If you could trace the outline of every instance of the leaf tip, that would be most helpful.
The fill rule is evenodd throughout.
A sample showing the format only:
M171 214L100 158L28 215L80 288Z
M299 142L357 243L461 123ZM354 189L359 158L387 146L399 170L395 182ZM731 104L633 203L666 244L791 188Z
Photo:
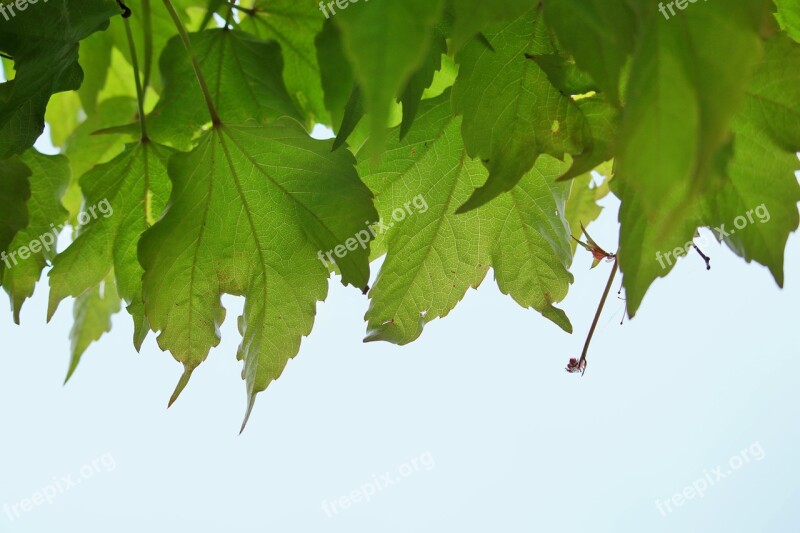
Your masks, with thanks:
M196 367L191 367L188 365L184 365L185 370L178 383L175 390L170 398L168 405L168 409L175 403L187 385L191 377L193 372Z
M240 435L243 433L246 427L253 410L256 398L256 394L251 394L249 398L246 412L239 434Z

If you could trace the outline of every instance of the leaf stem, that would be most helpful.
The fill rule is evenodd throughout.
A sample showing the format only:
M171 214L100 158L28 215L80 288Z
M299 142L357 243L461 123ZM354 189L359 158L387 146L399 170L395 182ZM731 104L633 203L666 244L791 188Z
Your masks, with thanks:
M593 321L584 346L579 362L578 368L584 368L585 373L585 363L589 346L593 336L606 301L612 287L619 266L617 255L614 255L614 264Z
M203 75L196 57L192 49L189 37L185 27L170 0L163 0L164 4L173 20L189 56L211 117L212 125L217 126L222 123L215 107L206 81Z
M144 59L143 82L143 91L146 91L150 84L152 68L153 46L152 16L150 0L142 0L143 29L144 37Z
M143 142L147 142L148 138L146 123L146 118L144 108L144 92L140 76L137 54L129 19L125 17L124 22L128 42L130 49L131 59L134 75L136 88L139 117L139 121L141 130L141 138Z

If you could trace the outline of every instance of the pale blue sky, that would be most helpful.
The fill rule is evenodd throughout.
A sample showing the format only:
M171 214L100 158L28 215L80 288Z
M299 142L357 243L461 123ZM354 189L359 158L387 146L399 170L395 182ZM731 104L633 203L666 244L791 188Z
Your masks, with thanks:
M798 392L800 343L795 331L800 297L800 239L794 234L788 245L786 290L779 290L764 267L746 264L723 247L711 246L712 272L694 255L682 260L669 278L655 282L636 320L619 325L624 304L612 293L591 348L589 369L583 378L563 372L568 359L578 355L611 266L606 264L590 271L588 254L580 254L573 268L577 280L564 304L577 333L571 336L499 293L490 274L478 291L472 291L448 318L431 322L420 340L406 347L362 342L367 298L332 279L329 299L319 306L316 327L279 381L260 397L245 434L237 435L245 407L245 391L235 354L239 338L233 318L241 312L241 301L230 297L221 343L171 410L165 404L182 370L149 336L140 355L133 352L131 319L123 313L116 317L113 332L91 347L69 386L61 387L68 363L71 302L64 302L50 325L45 325L46 286L24 306L21 327L13 326L9 306L0 306L0 397L3 437L0 441L0 533L65 531L130 533L175 531L439 533L443 531L525 533L753 532L794 533L800 530L800 488ZM603 216L589 231L605 249L615 249L617 202L610 198ZM331 503L385 479L402 480L345 509L331 510ZM665 501L703 479L713 480L700 496L667 508ZM34 505L48 492L53 503Z
M8 305L0 310L0 404L4 406L0 450L0 505L12 506L87 474L77 485L17 517L0 509L0 532L80 531L84 533L197 532L476 532L760 532L793 533L800 530L800 468L795 454L800 445L797 387L800 371L800 341L795 331L800 297L800 241L793 235L787 255L787 288L780 292L764 267L746 264L724 248L712 246L713 270L709 273L696 255L683 260L669 278L655 282L637 319L619 326L623 303L612 295L595 337L585 378L563 372L567 360L579 353L611 265L589 270L590 258L581 253L573 268L577 279L564 305L577 331L573 337L499 293L490 275L478 291L472 291L448 318L430 323L420 340L406 347L362 343L367 299L333 281L328 300L319 307L315 329L280 380L260 396L246 432L237 436L245 405L245 391L235 353L239 338L234 324L242 303L231 297L222 343L198 371L178 403L168 411L165 404L182 370L167 354L160 352L151 334L138 356L132 348L130 317L119 314L112 333L90 348L69 386L61 387L69 359L70 302L64 302L50 325L45 325L46 287L24 306L21 328L13 326ZM365 501L333 513L322 506L389 474L394 479L416 460L417 470ZM699 496L662 513L656 505L717 470L725 475ZM611 250L616 246L616 202L611 199L600 221L589 228L598 242ZM732 471L730 459L747 448L751 461Z

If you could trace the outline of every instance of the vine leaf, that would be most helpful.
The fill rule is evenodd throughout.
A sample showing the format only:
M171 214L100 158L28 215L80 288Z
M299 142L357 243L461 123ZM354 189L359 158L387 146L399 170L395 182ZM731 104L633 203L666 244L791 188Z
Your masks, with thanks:
M73 325L70 332L71 348L71 358L65 380L65 384L70 380L77 368L86 349L94 342L98 340L106 333L110 332L112 327L112 316L120 311L120 299L116 290L113 271L111 271L104 281L83 293L76 298L73 308Z
M87 117L71 134L65 141L63 151L68 158L72 172L72 178L70 186L62 201L70 213L70 223L77 225L77 216L84 198L79 185L80 178L98 164L108 162L123 152L127 136L116 134L97 134L98 130L128 123L136 117L137 111L136 100L128 97L113 97L101 102L98 107L98 112ZM140 135L140 128L136 123L134 134Z
M353 65L357 81L363 92L366 111L370 116L370 129L376 146L381 147L385 138L385 129L390 116L392 102L403 91L411 77L424 61L432 42L434 26L440 21L444 5L443 0L390 0L371 4L356 4L336 14L334 18L341 30L344 50Z
M158 59L158 54L165 49L170 39L177 35L177 29L169 17L160 15L158 8L159 1L149 0L151 13L149 25L145 21L143 0L126 0L125 4L131 9L131 16L126 20L130 24L135 45L138 52L144 78L143 83L151 87L160 93L162 89L162 79L161 74L157 68L153 68L152 61ZM124 58L128 64L132 63L130 48L125 30L125 26L120 19L117 23L112 23L108 29L107 33L115 48ZM193 9L204 8L214 9L211 0L170 0L184 24L197 20L194 13L189 12ZM153 41L149 48L145 43L147 33ZM128 85L129 90L134 88ZM208 15L213 17L213 12Z
M610 101L618 105L620 94L620 79L623 68L634 48L635 22L634 14L625 2L602 0L548 0L544 5L548 24L554 29L560 40L575 57L576 63L593 76Z
M736 116L744 106L749 82L762 57L763 46L759 34L759 23L769 14L768 3L760 1L726 4L702 4L681 14L681 24L673 24L657 14L640 14L641 23L647 30L632 65L628 92L637 97L630 100L623 113L613 189L622 202L619 218L621 224L619 260L626 292L629 317L634 316L653 280L668 274L675 266L675 259L663 260L664 254L683 249L691 242L698 228L717 221L709 216L709 202L718 202L717 196L730 181L730 159L738 151L732 129ZM719 56L737 56L737 62L719 61ZM719 221L730 225L732 220Z
M442 61L442 55L447 52L447 44L444 35L436 33L429 49L421 66L415 71L398 100L402 103L403 115L400 131L401 140L407 135L414 123L424 92L432 85L436 72L441 69Z
M490 50L473 40L459 55L461 68L453 89L454 110L463 116L463 135L470 157L481 157L490 172L488 181L472 195L458 212L465 212L478 207L509 190L532 168L542 153L561 158L566 154L579 154L585 150L590 137L588 124L576 104L552 85L545 71L530 56L556 53L537 8L531 10L511 23L485 32L494 49Z
M360 87L355 84L344 110L344 114L341 121L336 138L333 144L333 151L337 150L344 145L349 137L355 130L365 113L364 109L363 100Z
M500 2L488 2L480 0L450 0L449 11L454 19L451 31L452 48L459 51L468 41L479 34L481 30L489 24L513 20L520 16L530 9L531 2L527 0L507 0Z
M715 231L715 236L722 239L736 253L749 262L756 261L768 267L778 285L782 287L784 282L784 253L789 235L797 229L800 222L797 205L800 200L800 186L795 176L800 167L797 154L800 150L800 56L800 45L781 35L766 42L766 59L759 65L749 86L743 111L733 124L735 153L728 168L729 179L723 189L709 200L712 228L721 228L721 224L727 224L723 231ZM747 225L739 230L733 226L738 216L747 219Z
M189 35L202 72L207 73L207 81L216 106L223 114L222 119L234 122L256 121L262 123L271 122L282 116L289 116L299 120L303 119L286 90L281 74L283 66L280 48L277 43L265 41L238 30L212 29ZM162 96L147 121L149 134L155 139L182 149L190 148L194 137L210 120L196 76L181 40L177 36L170 41L162 54L160 63L164 85Z
M319 75L324 94L325 104L331 116L331 125L336 126L343 123L346 105L352 93L353 88L356 84L351 65L345 56L341 40L341 32L333 21L328 19L323 26L315 41L318 63L320 68Z
M591 136L586 151L573 157L569 170L558 180L569 180L593 170L597 167L613 158L619 122L619 110L602 98L594 96L587 98L582 98L576 101L578 107L586 118Z
M757 1L725 3L704 3L682 13L680 21L666 20L657 10L639 9L642 39L632 63L627 91L631 96L622 116L616 171L616 176L630 190L635 190L641 210L634 215L643 217L652 225L664 226L662 238L668 249L683 242L695 232L691 229L675 234L671 228L681 226L679 219L690 217L692 208L703 195L719 187L728 159L732 122L743 103L749 79L762 54L759 25L768 13L768 2ZM622 240L620 262L623 273L628 274L631 266L623 256L633 250ZM736 57L738 61L719 61L722 56Z
M315 39L322 29L325 19L314 2L299 2L295 0L255 0L252 6L252 15L243 17L240 27L263 39L274 39L281 47L284 63L283 76L288 92L300 109L304 110L311 119L320 123L330 123L330 118L325 106L323 91L320 80Z
M85 197L84 210L78 218L84 225L79 228L77 238L70 246L56 257L49 275L51 289L48 311L48 320L52 317L61 301L68 296L77 297L103 283L113 270L115 277L115 285L120 296L128 305L128 310L134 319L134 345L138 351L149 330L141 298L141 280L143 271L137 260L137 244L144 231L153 224L165 207L170 188L166 168L167 160L173 152L169 148L147 141L127 146L125 151L110 161L96 166L80 179L81 188Z
M0 159L22 153L33 144L43 131L45 110L50 97L54 93L79 89L84 75L78 61L78 43L93 33L107 28L110 17L120 14L115 0L52 0L45 8L27 9L16 14L12 23L3 21L0 26L0 50L14 58L15 79L0 84Z
M6 267L2 279L4 287L10 298L15 322L19 325L21 308L25 300L33 295L35 287L45 266L56 256L56 243L57 237L69 214L60 201L70 181L70 170L67 158L63 155L51 156L42 154L30 149L20 158L32 172L30 179L31 195L27 202L29 217L28 222L24 229L18 233L9 247L9 252L18 252L24 249L31 253L24 259L19 253L12 258L11 265L1 265L0 269Z
M778 9L776 16L782 28L786 31L789 36L797 42L800 42L800 4L792 0L774 0Z
M152 328L159 332L158 343L184 365L185 371L171 401L176 400L192 373L219 341L219 328L225 315L220 299L223 293L245 296L244 314L238 320L243 339L237 356L243 361L248 397L247 421L257 394L280 376L289 359L298 353L301 337L310 334L317 302L326 298L328 270L319 256L344 244L376 217L371 194L359 179L353 157L347 150L331 151L332 141L313 141L298 123L286 117L271 125L220 125L205 133L193 152L173 156L168 169L174 188L165 216L144 234L139 246L139 260L144 267L143 292L146 314ZM368 251L358 247L337 260L343 283L364 289L369 279Z
M28 225L29 217L27 202L31 195L31 186L29 182L32 170L16 157L5 160L0 160L0 252L5 254L14 240L16 235ZM4 281L5 270L13 264L4 254L0 263L0 281Z
M469 159L460 134L461 118L453 115L448 91L438 98L423 101L415 126L405 139L391 144L381 163L362 162L359 168L363 178L376 195L376 205L383 220L394 225L383 238L388 252L376 283L370 293L371 304L366 316L368 323L367 341L382 340L404 345L419 337L425 324L450 312L470 288L478 287L492 266L501 291L512 296L523 307L532 307L566 331L571 332L572 327L564 312L553 305L565 297L572 278L567 269L571 261L569 230L562 214L570 184L558 184L554 181L566 168L566 164L544 156L509 194L466 214L456 214L457 208L488 175L480 161ZM393 213L407 205L414 206L402 217Z

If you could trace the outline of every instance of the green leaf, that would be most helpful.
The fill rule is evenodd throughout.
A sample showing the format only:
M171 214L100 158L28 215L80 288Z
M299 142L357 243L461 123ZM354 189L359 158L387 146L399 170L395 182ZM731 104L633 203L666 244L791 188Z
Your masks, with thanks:
M492 266L501 292L511 295L522 307L533 307L568 332L572 328L564 312L552 305L564 298L572 279L567 270L571 260L568 228L563 216L569 184L556 184L555 179L566 169L563 163L545 156L509 194L466 214L456 214L456 209L469 195L475 186L486 179L487 171L480 162L469 158L460 136L461 118L452 115L448 92L437 99L423 101L416 125L405 140L393 143L379 165L368 160L360 164L361 175L376 195L376 205L384 223L393 225L384 238L388 252L376 284L370 292L371 304L367 313L368 329L367 341L383 340L403 345L418 338L427 322L447 315L464 296L469 288L478 286Z
M81 188L85 196L83 211L78 220L82 223L75 241L63 252L56 257L49 275L51 291L48 312L48 320L52 317L61 301L68 296L77 297L102 283L114 270L118 295L128 303L128 310L134 319L134 343L138 351L148 331L141 295L141 282L143 271L137 260L137 244L142 233L153 224L164 208L169 194L169 181L166 170L166 161L173 151L151 142L142 142L127 147L125 151L111 161L97 166L81 178Z
M797 229L800 222L797 205L800 200L800 188L795 173L800 167L797 153L800 149L800 46L783 35L767 41L765 61L758 68L750 84L743 112L734 123L735 153L729 167L729 180L721 191L709 201L712 217L710 226L719 229L714 235L722 238L731 249L747 261L756 261L768 267L779 286L784 285L784 253L789 235Z
M275 39L280 45L284 62L283 77L288 91L296 103L313 121L325 123L330 121L325 105L319 73L320 66L317 61L316 37L322 29L325 18L321 14L316 4L312 2L292 0L256 0L252 7L254 14L242 18L241 28L263 39Z
M355 85L345 108L341 124L338 129L338 133L333 145L333 151L337 150L346 143L347 139L354 131L365 114L362 94L359 86Z
M546 55L533 55L528 57L536 62L540 68L546 72L551 83L557 89L566 96L583 95L596 92L598 88L596 82L585 72L579 68L572 59L556 54L548 54Z
M31 171L30 182L31 195L27 202L28 223L24 229L18 232L9 247L11 258L5 265L0 265L0 270L5 270L2 276L3 286L9 295L16 323L20 322L20 310L25 300L31 296L45 266L55 257L57 238L67 219L68 213L61 203L61 199L70 181L70 170L67 158L62 155L53 156L41 154L31 149L20 158Z
M635 189L643 211L635 216L644 216L652 225L663 220L668 233L671 222L683 217L697 199L720 184L714 178L723 172L724 162L723 152L731 138L730 127L736 113L740 110L751 73L761 56L762 47L758 32L760 22L767 13L766 2L760 0L698 3L667 21L655 8L641 7L642 38L631 68L627 104L623 113L616 173L619 180L626 182L626 188ZM736 61L720 61L721 57L736 57ZM621 259L621 268L625 273L625 261Z
M289 116L302 120L286 90L281 76L282 64L280 49L276 43L264 41L237 30L213 29L191 34L192 45L222 120L243 122L253 120L263 123L271 122L282 116ZM152 138L164 143L172 143L176 148L189 149L194 137L210 120L200 87L182 42L176 37L169 42L161 57L160 63L164 85L162 96L148 119L148 131Z
M417 114L424 92L432 85L435 74L442 66L442 56L447 50L447 44L444 36L436 34L423 63L412 76L399 99L403 107L403 117L400 132L401 139L405 137L409 132Z
M528 0L503 0L499 1L471 0L450 0L450 11L454 18L453 26L451 32L452 46L454 50L460 50L468 41L474 37L484 28L492 24L516 19L530 9L532 3Z
M340 33L336 25L329 19L324 25L323 29L316 39L317 54L320 70L319 74L324 92L324 99L327 110L330 112L331 120L329 124L333 127L343 123L344 110L352 92L355 82L355 78L350 65L342 49Z
M238 324L243 337L238 356L243 361L249 401L248 417L257 393L279 377L288 360L297 354L302 336L310 334L317 302L326 298L328 270L320 258L325 252L344 245L376 217L369 190L359 180L352 155L345 150L331 151L332 141L313 141L294 120L284 119L272 125L221 125L204 134L194 151L173 156L168 169L174 187L166 215L145 234L139 246L139 258L145 269L143 293L147 317L153 329L159 332L158 343L184 365L186 371L173 397L173 402L197 367L219 341L219 327L226 315L219 299L223 293L245 296L245 311ZM345 282L364 288L369 276L368 251L357 247L336 262Z
M127 20L130 24L143 77L143 84L146 80L159 94L162 89L162 81L160 72L152 65L158 58L158 54L165 49L169 40L178 33L175 25L169 16L163 10L162 2L158 0L149 0L151 5L151 11L149 31L152 41L152 47L148 48L145 43L146 26L143 5L143 0L125 0L125 4L131 9L132 15ZM119 19L112 22L108 30L108 34L112 40L117 51L121 53L129 64L133 63L123 20ZM192 19L187 12L192 7L207 7L209 0L171 0L177 12L183 23L189 25ZM132 88L132 78L129 82Z
M634 14L623 0L549 0L544 3L548 23L554 29L560 40L574 56L578 65L591 74L612 102L619 102L619 93L621 72L634 47L635 23Z
M31 190L29 179L32 174L31 169L17 158L0 160L0 250L3 254L1 259L3 263L0 267L0 281L3 281L4 268L10 268L12 264L10 258L5 254L16 235L28 225L29 217L27 202L31 195Z
M69 91L55 94L51 97L46 109L45 118L50 127L51 141L55 147L62 147L69 135L73 132L80 122L81 103L78 93L73 91Z
M552 85L545 71L529 57L556 52L541 18L533 9L513 22L485 33L495 51L488 50L473 40L460 55L461 68L453 90L454 110L464 116L462 133L470 156L481 158L491 173L487 183L477 190L460 209L462 213L482 205L512 188L533 166L542 153L562 158L565 153L578 154L582 152L589 137L588 125L576 104Z
M108 162L123 151L126 136L115 134L95 135L98 130L127 123L135 119L138 112L136 101L126 97L115 97L100 103L97 113L90 116L76 128L65 142L64 151L68 158L72 172L72 181L69 188L62 201L70 213L70 222L75 226L83 199L79 184L80 178L97 164ZM138 125L135 131L139 133Z
M572 179L570 193L566 204L565 215L570 229L570 233L574 238L582 239L583 227L587 227L600 216L602 209L597 202L609 193L608 179L599 186L593 186L594 179L591 173L587 173ZM572 238L571 243L572 254L574 254L578 244L576 240Z
M707 203L725 184L732 137L730 129L736 114L743 105L748 82L761 55L762 46L758 33L759 24L767 12L764 1L698 4L680 14L680 20L665 20L659 13L642 15L645 32L631 70L628 103L623 114L614 184L622 202L619 218L621 224L619 260L627 296L628 314L634 317L652 281L668 274L674 266L675 252L691 252L691 241L707 216ZM721 61L720 57L736 57L738 61Z
M0 25L0 50L14 58L16 75L13 80L0 85L0 158L21 153L31 146L43 131L45 110L50 96L55 93L78 89L83 78L83 73L78 63L78 42L95 32L106 28L110 17L120 13L120 9L113 0L52 0L47 6L26 4L25 12L17 12L12 23L3 21Z
M82 106L86 114L96 113L99 95L105 85L111 64L111 58L113 47L113 40L108 32L98 32L87 38L81 45L79 61L84 73L84 79L78 92Z
M370 129L377 147L382 145L393 101L402 92L413 75L424 62L433 39L435 25L439 22L444 4L443 0L384 0L370 4L364 3L351 5L345 10L337 12L334 18L341 30L345 53L353 65L357 80L365 98L365 106L370 116Z
M776 15L782 29L786 31L789 36L797 42L800 42L800 4L794 0L774 0L778 8Z
M578 99L576 103L586 119L589 126L590 134L589 147L585 152L574 157L568 171L559 180L568 180L593 170L600 165L613 158L617 133L619 125L619 111L602 98L594 97Z
M73 309L74 322L70 332L71 346L71 357L65 383L71 378L78 366L84 353L91 343L98 340L112 329L112 316L120 311L120 300L115 287L113 273L110 273L104 281L85 292L76 298Z

